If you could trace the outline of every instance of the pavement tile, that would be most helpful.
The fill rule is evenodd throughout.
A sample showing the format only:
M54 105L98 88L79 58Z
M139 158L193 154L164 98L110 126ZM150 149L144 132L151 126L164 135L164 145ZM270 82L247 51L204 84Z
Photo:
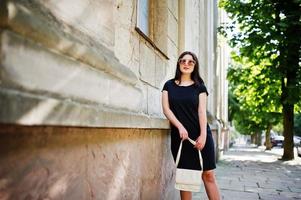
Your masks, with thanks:
M239 191L225 190L220 190L222 198L220 199L227 200L254 200L259 199L259 197L257 193L251 193Z
M255 187L250 187L246 186L245 189L246 192L259 193L267 193L275 195L278 195L279 193L280 192L276 189L267 189Z
M229 185L231 181L229 180L217 180L217 184L220 185Z
M293 182L295 185L299 185L301 188L301 180L299 180L295 178L294 180L293 178ZM300 176L301 178L301 175Z
M264 193L259 193L260 199L264 199L265 200L267 199L270 200L268 199L279 200L277 199L282 200L286 200L290 199L288 200L297 199L301 199L301 195L300 193L286 192L282 192L276 195L274 194Z
M301 194L301 187L300 189L301 186L300 185L296 185L296 186L289 187L289 191L299 193Z
M299 192L281 192L280 195L286 198L295 199L301 199L301 193Z
M287 192L291 191L288 185L286 184L282 184L278 182L273 182L275 183L269 183L259 184L259 187L265 189L274 189L278 191L289 191Z
M278 160L281 156L284 150L279 148L274 148L270 151L264 151L263 147L256 148L248 146L250 147L238 147L231 149L225 153L217 164L217 168L215 171L217 182L220 189L221 196L223 200L252 200L256 199L265 200L274 200L301 199L301 158L297 157L292 161L283 162ZM205 192L204 187L199 193L193 193L193 200L208 199Z
M219 188L222 189L228 190L239 191L244 191L244 185L237 181L235 182L230 182L230 184L228 185L219 185Z
M241 184L245 186L252 187L258 187L258 183L256 182L255 182L241 181Z
M280 195L276 195L266 194L259 193L260 200L291 200L291 198Z

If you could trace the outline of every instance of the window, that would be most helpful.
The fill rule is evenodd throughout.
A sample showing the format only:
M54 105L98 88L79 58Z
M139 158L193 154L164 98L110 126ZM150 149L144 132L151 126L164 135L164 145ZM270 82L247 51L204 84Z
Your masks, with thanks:
M137 20L136 29L154 48L160 52L167 58L167 31L168 27L167 21L168 15L167 0L137 0Z
M138 0L137 19L137 26L145 35L149 37L149 26L150 26L149 22L150 4L150 0Z

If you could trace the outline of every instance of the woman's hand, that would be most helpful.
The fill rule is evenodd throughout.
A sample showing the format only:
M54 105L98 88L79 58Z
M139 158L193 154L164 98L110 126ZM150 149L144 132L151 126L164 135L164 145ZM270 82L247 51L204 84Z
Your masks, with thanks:
M184 140L188 139L188 133L184 126L180 126L178 129L179 131L179 135L182 140Z
M202 150L204 147L206 142L206 138L202 136L199 136L196 141L195 148L199 149L197 150Z

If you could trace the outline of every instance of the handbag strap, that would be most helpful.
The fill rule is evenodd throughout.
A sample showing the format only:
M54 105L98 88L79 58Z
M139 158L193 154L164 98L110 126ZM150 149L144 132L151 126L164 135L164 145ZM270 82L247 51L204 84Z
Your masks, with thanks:
M181 154L183 140L182 139L177 153L176 162L176 167L178 166ZM198 152L200 161L200 165L202 169L203 163L202 165L203 161L201 154L201 152L199 149ZM188 141L192 144L195 145L196 143L196 142L188 137Z

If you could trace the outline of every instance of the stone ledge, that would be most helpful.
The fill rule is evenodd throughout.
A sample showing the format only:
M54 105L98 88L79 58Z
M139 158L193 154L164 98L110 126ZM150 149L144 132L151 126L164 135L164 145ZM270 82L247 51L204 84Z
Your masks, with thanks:
M120 110L115 110L98 105L88 105L69 100L63 100L38 96L27 93L21 92L15 90L0 88L0 104L2 108L0 110L0 123L31 125L45 125L68 126L91 127L109 127L132 128L169 129L169 124L166 119L158 118L153 118L142 113L140 114L118 111Z
M44 93L49 93L55 98L58 96L68 99L73 99L79 102L85 101L86 102L108 105L108 107L114 107L118 110L123 109L132 112L141 112L142 100L142 90L136 85L126 84L126 82L100 70L96 70L88 65L78 62L63 55L52 52L42 46L24 38L13 32L5 30L0 33L0 51L3 59L0 62L0 79L2 88L18 88L25 91L40 95Z

